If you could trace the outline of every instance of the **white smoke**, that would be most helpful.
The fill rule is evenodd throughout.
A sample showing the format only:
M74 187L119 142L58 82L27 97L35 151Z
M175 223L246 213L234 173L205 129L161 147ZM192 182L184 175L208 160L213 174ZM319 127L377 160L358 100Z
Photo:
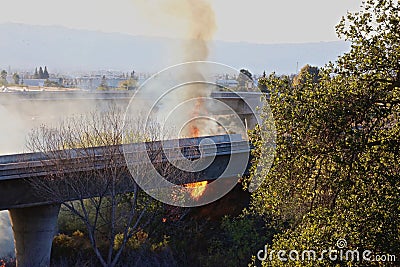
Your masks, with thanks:
M71 95L71 101L60 101L56 100L52 101L16 101L15 97L4 105L0 104L0 155L17 154L19 153L30 152L26 147L26 142L32 129L39 127L41 125L45 125L49 126L57 124L64 119L71 116L85 114L101 109L99 108L107 108L103 100L101 107L99 100L87 101L75 101ZM0 211L0 257L14 255L13 233L8 215L8 211ZM0 93L0 97L7 99L7 93ZM75 98L83 98L78 93Z
M167 29L183 37L182 45L173 56L182 62L201 61L207 61L209 54L209 44L212 39L217 28L215 14L209 0L154 0L150 1L140 0L133 0L138 7L142 9L144 13L152 13L152 15L147 17L149 22L157 22L164 27L173 23L175 27ZM181 110L180 114L168 122L179 128L180 132L180 137L187 137L204 135L208 135L216 133L216 124L210 124L210 120L191 120L195 117L207 113L206 103L199 98L210 96L211 90L202 84L195 84L168 94L159 113L167 114L179 105L193 99L199 99L196 103L191 103ZM205 77L197 64L188 64L184 71L179 74L186 76L183 80L194 81L203 81ZM158 86L153 82L153 88L159 88L166 87L165 80ZM177 73L174 73L175 79L180 80ZM182 122L186 123L184 128L182 128Z
M13 256L14 256L14 248L13 235L11 226L8 214L8 211L0 211L0 257Z

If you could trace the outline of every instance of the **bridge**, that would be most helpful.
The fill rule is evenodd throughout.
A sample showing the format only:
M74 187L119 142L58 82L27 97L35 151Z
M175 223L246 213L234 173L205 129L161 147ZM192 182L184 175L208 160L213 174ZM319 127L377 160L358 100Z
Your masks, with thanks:
M57 218L61 202L77 199L72 196L66 196L63 200L52 201L31 189L33 183L57 171L57 165L62 161L68 162L66 169L71 170L70 175L79 175L83 172L93 170L93 165L100 170L106 165L107 157L104 153L107 149L99 147L92 150L96 157L96 164L89 166L84 166L85 159L76 155L67 159L63 159L61 150L56 158L49 159L47 154L39 153L31 153L0 156L0 210L9 210L11 220L13 228L17 262L18 266L45 266L49 264L52 240L55 233ZM28 125L37 125L31 121L35 119L36 123L40 124L41 119L46 120L53 116L56 122L59 118L54 116L61 110L67 111L64 115L91 112L94 108L107 109L112 103L121 108L125 109L135 92L130 91L96 92L50 92L44 91L34 92L29 91L25 92L6 92L0 93L0 107L4 107L10 114L17 113ZM216 145L216 151L214 160L210 166L195 175L187 175L185 181L170 181L178 184L205 181L211 181L217 178L237 182L238 176L234 173L221 177L230 157L249 155L249 149L248 142L232 136L215 136L209 137ZM226 104L230 108L217 110L221 116L232 114L232 110L237 114L247 128L253 129L257 122L257 117L261 111L255 107L261 106L260 98L262 94L254 92L221 92L212 92L211 97ZM172 149L181 149L185 157L196 159L200 148L200 143L205 137L180 139L176 148L177 142L171 140L163 144ZM138 152L136 144L114 147L119 156L118 163L123 169L125 162L122 152L128 146L130 150ZM211 156L211 150L207 151L207 145L201 149L204 157ZM149 153L157 142L147 146L149 150L140 153ZM97 195L93 192L86 197L92 197ZM126 188L119 191L127 192Z
M65 91L61 92L53 91L22 91L20 92L4 92L0 93L0 105L6 108L11 114L16 113L26 117L25 119L30 120L43 117L51 117L63 110L65 115L65 113L76 114L77 112L84 113L92 111L96 108L99 109L107 109L110 103L115 104L123 109L125 109L134 95L135 91ZM260 99L263 94L256 92L242 92L220 91L215 91L211 93L210 97L222 102L226 104L230 109L222 109L218 110L220 115L230 115L233 109L235 112L249 129L253 128L257 122L255 115L260 115L261 111L254 108L260 105Z
M64 151L57 151L50 154L44 153L34 153L0 156L0 206L0 210L9 210L10 217L12 222L17 261L17 266L45 266L49 264L52 240L55 234L58 213L62 202L75 200L77 196L67 195L62 199L53 200L47 198L40 193L32 189L32 185L37 181L58 172L58 164L64 164L63 170L69 170L68 177L79 176L96 169L98 171L104 170L108 166L110 147L94 147L90 148L71 150L69 154ZM213 157L212 163L206 168L195 175L189 175L177 181L170 181L179 184L184 184L202 181L212 181L216 179L228 179L236 184L241 170L234 169L229 172L223 173L231 157L238 157L246 161L244 166L248 166L250 148L248 142L241 139L241 135L223 135L215 136L182 139L157 142L144 143L145 146L137 144L128 144L113 147L113 160L117 159L116 164L122 168L126 165L126 157L130 159L130 155L135 155L136 163L141 165L142 153L158 153L162 144L163 150L161 157L157 157L156 161L168 163L172 159L164 157L170 151L181 151L184 157L191 160L197 160L201 154L201 158ZM95 197L97 193L89 190L86 198ZM118 192L129 192L130 188L118 188ZM202 143L205 139L212 141L215 145ZM89 150L91 159L85 151ZM130 174L126 172L126 180ZM158 162L152 162L156 167ZM120 183L124 185L129 183Z

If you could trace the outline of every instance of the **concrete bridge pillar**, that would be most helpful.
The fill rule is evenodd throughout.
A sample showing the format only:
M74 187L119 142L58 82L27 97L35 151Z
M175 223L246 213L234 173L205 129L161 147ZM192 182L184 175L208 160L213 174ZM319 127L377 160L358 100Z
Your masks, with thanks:
M47 205L24 208L9 209L9 211L14 237L16 259L17 267L40 267L49 266L50 262L50 256L53 238L56 232L58 215L60 208L60 204L54 204L52 205Z

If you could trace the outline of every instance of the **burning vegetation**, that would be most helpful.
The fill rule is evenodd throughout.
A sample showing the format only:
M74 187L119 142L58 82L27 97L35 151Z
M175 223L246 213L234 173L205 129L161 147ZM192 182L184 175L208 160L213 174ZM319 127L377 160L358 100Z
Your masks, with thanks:
M200 181L202 182L198 182L186 184L184 185L186 188L190 188L190 194L193 199L197 200L201 199L200 198L204 193L207 187L208 182L206 181Z

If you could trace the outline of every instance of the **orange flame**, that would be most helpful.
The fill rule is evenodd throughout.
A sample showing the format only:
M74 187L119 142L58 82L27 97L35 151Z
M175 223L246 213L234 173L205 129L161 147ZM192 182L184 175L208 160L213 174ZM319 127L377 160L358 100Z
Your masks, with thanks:
M208 183L207 181L201 181L203 182L198 182L186 184L184 185L186 188L190 188L190 194L193 199L198 200L204 193L206 189L206 187ZM197 117L204 108L204 103L203 99L199 98L196 101L193 111L193 117ZM193 122L189 125L189 131L190 137L199 137L200 135L200 131L199 127L195 124L195 121L191 121Z
M204 193L206 189L206 187L208 183L207 181L200 181L202 182L198 182L186 184L184 185L186 188L190 188L190 194L193 199L198 200Z
M194 125L192 125L190 131L191 138L192 137L199 137L200 135L200 131L198 127Z
M197 98L192 112L192 117L194 118L198 117L201 113L202 112L204 112L204 100L200 98ZM198 126L197 122L194 120L193 122L192 120L188 126L188 133L189 137L199 137L200 135L200 129Z

